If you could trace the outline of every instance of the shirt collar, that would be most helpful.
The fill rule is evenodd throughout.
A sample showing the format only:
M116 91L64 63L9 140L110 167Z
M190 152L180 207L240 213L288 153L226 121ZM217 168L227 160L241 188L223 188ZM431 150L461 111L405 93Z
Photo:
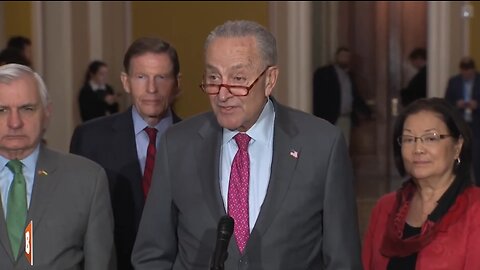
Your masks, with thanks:
M341 72L345 74L348 74L348 70L346 70L342 68L337 64L334 64L334 68L335 68L337 72Z
M38 144L34 151L28 156L25 158L21 160L20 160L24 166L25 169L29 171L34 171L35 169L38 158L39 152L40 144ZM2 156L0 156L0 168L4 168L6 165L10 160Z
M102 90L106 88L105 85L101 85L94 83L96 82L90 81L89 80L90 87L91 87L93 91L98 91L96 90L102 89Z

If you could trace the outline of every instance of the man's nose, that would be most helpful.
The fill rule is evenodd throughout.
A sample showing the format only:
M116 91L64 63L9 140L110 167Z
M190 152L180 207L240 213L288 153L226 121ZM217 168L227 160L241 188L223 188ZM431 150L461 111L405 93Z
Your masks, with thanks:
M11 110L8 115L8 118L7 123L10 128L15 128L13 129L20 128L23 124L23 122L20 114L18 110Z

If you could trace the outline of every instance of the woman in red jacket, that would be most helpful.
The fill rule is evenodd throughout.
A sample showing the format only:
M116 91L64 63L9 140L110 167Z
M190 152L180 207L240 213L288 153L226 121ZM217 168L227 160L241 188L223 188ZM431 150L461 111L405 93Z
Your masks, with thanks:
M480 269L480 188L474 187L471 175L472 145L470 130L465 122L455 109L444 100L439 98L419 99L408 106L397 119L394 130L394 155L398 171L403 176L409 177L400 189L380 198L373 210L368 228L365 236L362 254L363 265L366 270L418 269L423 270L433 269L438 270Z

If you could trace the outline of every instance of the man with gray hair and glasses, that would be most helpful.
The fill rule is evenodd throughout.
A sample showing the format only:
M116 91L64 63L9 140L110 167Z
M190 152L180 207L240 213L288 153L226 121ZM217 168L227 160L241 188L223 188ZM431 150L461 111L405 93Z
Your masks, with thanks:
M47 128L51 113L51 105L45 85L40 76L27 66L16 64L0 65L0 192L2 206L0 210L3 218L0 218L0 269L75 269L96 270L115 269L113 238L113 219L106 175L104 169L94 162L72 154L64 154L49 149L40 141Z
M212 111L190 118L169 129L161 139L160 158L156 160L152 185L144 210L132 257L134 267L139 270L170 269L263 269L271 270L289 269L361 269L360 248L352 170L344 137L338 128L314 116L279 104L271 95L279 74L275 37L262 26L252 21L228 21L212 30L205 43L205 71L200 87L210 100ZM226 215L234 220L229 241L229 224L222 225Z

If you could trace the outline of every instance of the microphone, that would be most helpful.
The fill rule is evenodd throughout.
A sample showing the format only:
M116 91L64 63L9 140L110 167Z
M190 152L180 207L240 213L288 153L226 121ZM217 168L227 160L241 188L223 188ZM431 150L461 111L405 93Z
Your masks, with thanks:
M230 239L233 233L234 227L234 219L227 215L221 217L218 224L217 233L217 237L215 249L212 258L211 263L210 270L224 270L224 262L226 261L228 254L227 250Z

